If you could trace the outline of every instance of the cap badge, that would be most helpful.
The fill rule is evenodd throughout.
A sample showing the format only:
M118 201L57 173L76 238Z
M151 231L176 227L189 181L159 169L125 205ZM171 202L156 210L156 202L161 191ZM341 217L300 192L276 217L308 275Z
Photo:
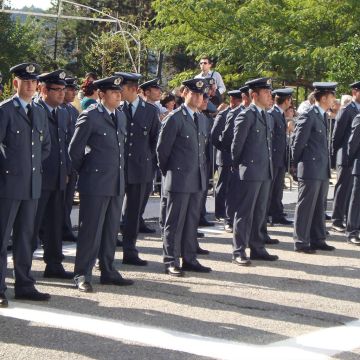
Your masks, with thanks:
M197 81L195 85L198 89L201 89L204 85L203 81Z
M30 74L35 72L35 66L31 64L26 67L26 72Z
M117 77L114 81L114 85L120 85L122 81L122 77Z
M65 72L61 72L59 75L60 80L61 79L65 79L66 75L66 73Z

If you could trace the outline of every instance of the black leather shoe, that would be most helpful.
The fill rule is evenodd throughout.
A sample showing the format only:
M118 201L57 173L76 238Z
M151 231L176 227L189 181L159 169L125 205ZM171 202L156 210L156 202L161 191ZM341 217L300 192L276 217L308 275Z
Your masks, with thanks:
M269 238L265 240L265 244L271 245L275 245L280 243L281 242L277 239L273 239Z
M148 262L145 260L143 260L138 257L124 257L122 262L123 264L139 266L144 266L148 265Z
M331 227L331 230L337 232L344 233L346 229L346 228L343 224L337 223L333 223Z
M310 247L315 250L332 251L336 250L335 249L335 247L329 245L324 242L323 243L311 244Z
M245 256L238 256L232 259L232 263L233 263L240 266L247 266L251 265L251 262L249 258Z
M351 244L356 245L360 245L360 238L356 236L350 236L347 240L348 243Z
M79 281L76 285L79 291L84 292L90 293L93 292L93 288L90 282L84 281Z
M54 270L50 269L47 267L46 266L43 276L45 278L49 278L68 279L73 279L74 277L74 273L72 272L65 271L62 267L58 269Z
M279 260L277 255L271 255L265 251L261 253L255 252L256 251L251 251L250 254L250 259L253 260L273 261Z
M27 300L36 301L47 301L51 298L50 294L46 293L42 293L35 289L35 288L31 290L24 292L17 292L15 289L15 299Z
M70 235L63 238L63 241L70 242L77 242L77 236L76 236L73 234Z
M227 224L225 224L224 227L225 232L229 233L233 233L233 227L231 225Z
M0 308L3 308L8 307L8 301L5 295L6 294L1 293L0 296Z
M191 271L196 272L207 273L211 272L211 268L210 267L206 267L202 265L198 262L197 261L193 263L188 263L184 261L183 260L182 269L184 271Z
M176 277L180 277L184 276L184 273L181 268L180 268L176 266L167 266L169 267L165 267L165 274Z
M275 219L273 217L272 222L272 224L291 225L294 222L287 219L285 217L281 217L283 218Z
M332 219L331 216L325 213L325 219L326 221L330 221Z
M207 221L209 220L204 219L200 219L199 224L199 226L206 227L214 226L214 223L212 222Z
M134 281L129 279L125 279L120 276L113 279L100 277L100 283L103 285L110 285L125 286L129 286L134 284Z
M208 250L204 249L203 249L200 247L198 247L196 253L200 255L209 255L210 253Z
M156 233L156 230L149 227L145 224L139 227L139 233L143 233L147 234Z
M197 238L201 238L205 237L205 234L201 232L198 231L197 234Z
M116 247L122 247L123 245L123 241L118 239L117 238Z
M308 254L315 254L316 252L316 250L310 247L305 247L301 248L295 249L295 253L296 252Z

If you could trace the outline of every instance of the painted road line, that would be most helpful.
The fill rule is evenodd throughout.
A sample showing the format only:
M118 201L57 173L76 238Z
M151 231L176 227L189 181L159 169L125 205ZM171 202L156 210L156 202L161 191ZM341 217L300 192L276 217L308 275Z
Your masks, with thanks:
M264 346L259 346L180 332L167 329L120 321L111 320L94 316L79 314L72 312L18 302L11 302L9 308L0 309L0 316L9 317L48 325L53 327L66 329L113 339L143 344L149 346L214 358L224 360L233 360L241 358L280 360L324 360L338 353L355 349L360 347L360 320L354 321L343 326L325 329L291 339Z

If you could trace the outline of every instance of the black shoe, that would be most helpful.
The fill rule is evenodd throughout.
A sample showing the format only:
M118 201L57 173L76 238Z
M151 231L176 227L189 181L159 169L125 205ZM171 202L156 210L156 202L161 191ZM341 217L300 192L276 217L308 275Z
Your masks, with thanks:
M76 236L73 234L70 235L65 237L63 237L63 241L68 242L77 242L77 236Z
M325 231L326 235L330 235L329 231L327 230Z
M207 221L209 220L204 219L200 219L199 224L199 226L206 227L214 226L214 223L212 222Z
M271 255L265 251L260 253L257 252L252 250L251 252L250 250L250 259L253 260L273 261L279 260L277 255Z
M232 259L232 263L233 263L240 266L247 266L251 265L251 262L249 258L245 256L237 256Z
M275 245L280 243L281 242L277 239L273 239L269 238L265 240L265 244L270 245Z
M147 234L156 233L156 230L149 227L145 224L143 224L143 225L139 227L139 233L143 233Z
M72 272L64 271L66 270L62 267L59 267L59 269L54 270L47 267L46 266L43 276L45 278L49 278L68 279L73 279L74 277L74 273Z
M110 285L125 286L129 286L134 284L134 281L129 279L125 279L120 276L113 279L109 278L100 277L100 283L103 285Z
M225 224L224 227L225 232L229 233L233 233L233 227L231 225L227 224Z
M310 247L315 250L332 251L336 250L335 249L335 247L329 245L324 242L323 243L311 244Z
M341 223L333 223L331 229L332 230L336 232L344 233L346 229L346 227Z
M325 219L326 221L330 221L332 219L331 216L325 213Z
M209 255L210 253L208 250L204 249L203 249L200 247L198 247L196 253L199 255Z
M184 271L191 271L196 272L207 273L211 272L211 268L210 267L206 267L202 265L197 261L193 263L188 263L184 261L183 260L182 269Z
M291 221L285 218L286 217L282 217L278 219L276 219L272 218L272 224L274 224L289 225L293 224L293 221Z
M350 236L347 240L348 243L351 244L356 245L360 245L360 238L354 235L352 236Z
M122 247L123 245L123 241L118 239L117 239L116 243L116 247Z
M15 289L15 299L23 300L40 301L47 301L51 298L50 294L40 292L34 288L32 290L24 292L17 292Z
M197 238L201 238L205 237L205 234L201 232L197 231Z
M284 218L285 217L289 215L285 212L281 212L283 213L281 214Z
M295 249L295 253L296 252L308 254L315 254L316 252L316 250L310 247L305 247L301 248Z
M139 266L147 266L148 264L149 263L145 260L143 260L138 257L124 257L122 262L123 264Z
M3 308L8 307L8 301L5 295L6 294L0 293L0 308Z
M170 266L165 267L165 274L176 277L180 277L184 276L184 273L181 268L172 265Z

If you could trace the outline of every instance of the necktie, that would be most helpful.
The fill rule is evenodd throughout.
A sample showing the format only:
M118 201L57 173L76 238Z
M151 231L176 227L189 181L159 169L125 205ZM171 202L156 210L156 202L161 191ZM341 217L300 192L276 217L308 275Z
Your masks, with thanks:
M199 128L198 117L198 114L196 113L194 113L194 122L198 131Z
M132 121L133 118L133 107L132 103L129 103L128 106L130 117Z
M266 124L267 120L266 122L266 116L264 110L262 110L261 113L262 117Z
M110 115L114 123L115 127L117 127L117 121L116 117L114 113L111 113Z
M53 109L52 111L52 115L54 120L57 121L56 113L56 109Z
M31 123L32 119L32 109L30 104L27 104L26 107L27 111L27 115Z

